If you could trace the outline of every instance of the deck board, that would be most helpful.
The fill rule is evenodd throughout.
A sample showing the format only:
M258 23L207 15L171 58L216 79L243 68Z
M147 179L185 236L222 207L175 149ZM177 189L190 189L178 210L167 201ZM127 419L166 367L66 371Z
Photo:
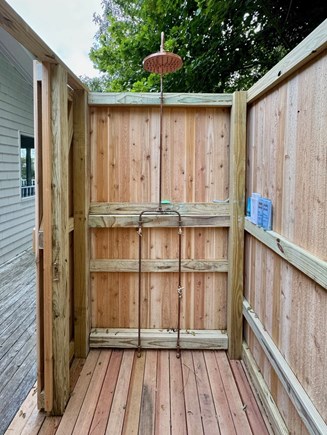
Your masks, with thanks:
M151 350L146 352L146 356L145 365L143 385L141 404L139 426L139 433L146 435L154 435L155 427L156 394L157 361L157 351Z
M211 388L205 364L203 353L193 352L193 357L195 372L197 373L196 380L198 394L199 400L204 434L219 434L220 432L214 403L212 395Z
M86 394L78 416L73 434L77 435L79 433L88 433L90 428L92 424L92 421L100 394L111 355L111 351L100 353L89 387Z
M268 434L263 418L258 410L253 392L249 386L243 367L239 364L228 360L225 351L182 351L180 359L176 358L176 351L142 351L141 358L137 358L136 350L91 350L83 367L63 417L61 418L48 417L42 412L37 415L36 408L36 395L30 395L28 403L20 409L29 409L25 419L16 417L11 426L11 433L37 433L45 435L72 434L136 434L143 435L154 434L158 435L203 434Z
M187 435L186 414L184 392L182 369L181 361L175 357L174 353L170 351L170 387L171 407L170 405L171 413L171 434L176 435Z
M4 433L7 428L34 385L36 380L36 351L35 347L36 341L35 327L36 309L35 269L34 253L30 250L0 266L0 417L0 434ZM31 417L29 413L26 417ZM31 407L34 411L35 406Z
M235 361L230 362L233 373L242 401L247 407L247 415L251 429L253 433L257 433L261 435L269 435L269 431L268 431L263 419L259 417L261 416L259 407L253 395L250 384L247 381L245 372L241 361ZM250 405L248 408L248 403Z
M211 388L212 395L215 406L220 432L224 435L236 435L236 433L232 417L230 408L228 403L228 399L226 395L218 366L216 358L214 353L206 352L204 356L205 358L208 375Z
M103 383L96 409L94 415L90 431L94 435L100 435L105 433L106 428L115 391L120 367L123 354L123 350L116 350L111 352L111 356Z
M169 351L165 351L158 352L157 379L157 400L155 416L155 433L170 434L170 381L169 358Z
M144 353L138 358L135 354L134 361L134 365L132 377L131 382L131 387L128 399L127 406L124 423L123 432L124 435L133 435L138 433L140 413L142 394L144 374L145 360L145 355Z
M132 371L134 356L134 351L128 350L124 352L122 360L114 396L111 410L107 426L106 433L107 435L114 434L118 434L122 433L125 411L127 406L129 385Z
M62 435L71 434L73 431L80 412L82 406L95 369L99 358L100 352L96 351L90 353L87 359L77 383L73 393L69 401L57 431L57 435Z
M246 408L242 401L229 364L226 354L222 353L216 353L216 357L221 374L221 377L228 401L231 413L235 428L237 434L242 432L242 435L249 435L252 433L246 413L244 412Z
M184 351L181 355L182 368L183 378L183 384L186 410L187 430L188 435L203 435L203 431L200 406L198 395L197 392L196 378L198 375L194 367L192 355L192 351Z

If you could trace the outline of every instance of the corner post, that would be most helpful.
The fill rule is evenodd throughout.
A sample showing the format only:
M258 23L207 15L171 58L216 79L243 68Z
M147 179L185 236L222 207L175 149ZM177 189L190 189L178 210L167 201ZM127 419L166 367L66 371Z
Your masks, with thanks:
M228 347L228 354L231 359L240 359L242 354L242 314L243 292L244 246L244 220L245 198L245 171L246 149L246 92L242 91L233 93L233 102L231 112L230 154L230 221L228 255L229 259L228 276L227 317L227 328L229 344Z

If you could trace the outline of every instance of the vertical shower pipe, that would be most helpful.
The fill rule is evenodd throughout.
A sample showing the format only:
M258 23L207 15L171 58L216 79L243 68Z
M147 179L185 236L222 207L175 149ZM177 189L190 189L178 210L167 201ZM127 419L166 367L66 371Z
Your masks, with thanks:
M160 118L159 127L160 131L159 140L159 197L158 210L161 211L162 209L162 151L163 133L162 129L163 119L163 76L164 75L160 74ZM162 43L162 49L163 47L163 41Z
M178 250L178 286L177 290L178 298L178 307L177 330L176 353L177 358L181 357L180 356L180 340L181 318L181 301L183 293L183 289L181 282L181 252L182 248L181 244L182 234L182 222L181 215L178 211L174 210L157 210L153 211L145 210L140 213L139 218L138 224L139 246L139 256L138 279L138 357L142 356L141 355L141 303L142 291L141 293L142 280L141 276L142 272L142 243L141 239L142 235L143 222L142 218L146 215L155 216L169 215L176 214L178 217L178 233L179 237Z
M152 216L176 214L178 217L179 251L178 260L178 287L177 291L178 297L178 311L177 328L176 357L180 358L180 351L181 301L183 289L181 283L181 247L182 225L182 221L180 213L174 210L162 210L162 150L163 134L162 130L163 118L163 76L164 72L174 72L182 66L182 59L177 55L164 51L164 34L162 31L161 36L161 41L160 52L149 56L143 61L144 68L152 72L156 72L160 74L160 124L159 147L159 200L157 210L153 211L143 210L139 216L138 227L139 243L138 294L138 357L141 357L141 300L142 294L141 290L142 284L142 243L141 239L142 235L143 221L142 219L144 215L152 215Z

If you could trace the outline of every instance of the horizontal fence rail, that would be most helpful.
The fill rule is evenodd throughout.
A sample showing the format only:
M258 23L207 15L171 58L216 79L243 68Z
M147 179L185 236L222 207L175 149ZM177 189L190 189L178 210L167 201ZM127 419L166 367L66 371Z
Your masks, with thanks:
M248 219L245 219L245 230L262 243L271 249L280 256L309 277L320 285L327 291L327 262L313 255L309 252L288 240L284 237L273 231L266 231L250 222Z
M259 319L257 315L253 310L248 301L244 299L243 304L243 314L251 329L254 333L283 386L303 422L311 434L322 435L327 433L327 426L304 389L277 347Z

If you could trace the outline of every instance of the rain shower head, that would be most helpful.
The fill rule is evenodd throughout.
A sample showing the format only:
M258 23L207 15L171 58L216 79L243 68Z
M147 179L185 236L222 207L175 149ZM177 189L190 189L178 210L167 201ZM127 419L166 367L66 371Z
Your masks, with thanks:
M162 31L161 36L161 41L160 52L155 53L148 56L143 60L143 66L145 70L154 73L162 75L174 72L181 68L183 64L181 57L174 53L165 51L163 45L164 47L164 34Z

